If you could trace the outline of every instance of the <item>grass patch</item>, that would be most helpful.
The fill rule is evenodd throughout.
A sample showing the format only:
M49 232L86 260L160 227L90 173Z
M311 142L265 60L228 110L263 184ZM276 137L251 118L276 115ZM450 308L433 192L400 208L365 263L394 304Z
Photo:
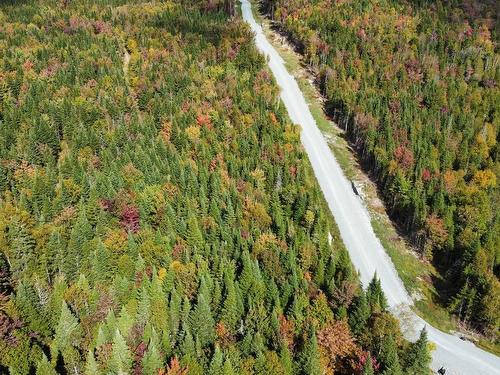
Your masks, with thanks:
M485 339L480 339L479 342L475 343L478 344L476 345L498 356L500 356L500 344L489 341Z
M433 326L443 331L447 332L451 331L456 330L456 325L454 321L448 312L444 309L437 306L428 300L426 298L425 300L415 301L415 309L417 313Z
M382 221L382 219L373 218L372 216L371 224L376 235L379 239L382 245L392 260L405 287L410 294L421 289L418 280L424 276L427 272L422 267L420 262L416 261L415 256L404 249L404 242L398 238L395 230ZM393 234L393 238L389 238L391 234Z

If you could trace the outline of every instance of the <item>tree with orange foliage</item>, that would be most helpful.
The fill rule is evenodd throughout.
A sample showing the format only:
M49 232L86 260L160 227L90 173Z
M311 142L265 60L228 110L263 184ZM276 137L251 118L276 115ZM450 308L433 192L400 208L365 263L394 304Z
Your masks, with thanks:
M178 357L173 357L170 361L170 362L166 369L161 369L158 371L158 375L187 375L188 373L188 367L186 366L182 366L177 358Z
M354 339L351 334L347 320L341 320L333 321L318 332L317 336L319 345L323 358L327 359L328 367L335 371L341 370L341 361L350 357L358 355L360 349L356 344Z

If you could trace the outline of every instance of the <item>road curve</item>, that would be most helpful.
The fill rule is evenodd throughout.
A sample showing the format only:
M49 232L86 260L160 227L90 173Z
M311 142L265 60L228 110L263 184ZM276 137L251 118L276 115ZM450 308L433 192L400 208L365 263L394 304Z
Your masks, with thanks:
M267 40L260 25L256 23L248 0L240 0L243 18L250 26L254 33L257 48L267 57L269 66L281 90L281 97L293 122L302 126L301 139L325 198L340 230L341 237L349 252L351 260L360 274L362 283L366 286L376 271L379 278L391 309L400 318L403 330L408 339L413 340L425 325L427 328L429 340L436 344L431 367L436 370L442 366L447 370L445 374L500 374L500 358L480 349L470 342L461 341L458 337L444 333L432 327L410 310L412 302L390 259L372 229L369 214L342 171L310 112L302 93L295 79L287 71L284 60Z

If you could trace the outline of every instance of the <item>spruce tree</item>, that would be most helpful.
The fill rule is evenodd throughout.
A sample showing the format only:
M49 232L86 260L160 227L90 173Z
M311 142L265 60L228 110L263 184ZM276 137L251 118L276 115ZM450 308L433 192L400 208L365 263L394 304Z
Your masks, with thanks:
M144 372L144 374L157 374L159 370L163 367L163 363L162 358L159 351L157 347L158 343L151 342L151 340L147 350L142 360L142 364Z
M169 313L169 321L170 329L172 336L172 340L174 344L179 330L181 310L182 306L181 298L174 288L170 296Z
M117 320L117 326L121 333L126 337L127 337L134 324L135 323L133 318L126 307L124 306L123 306L120 312L119 316Z
M183 355L189 358L195 358L196 354L196 352L195 343L192 335L188 327L184 332L183 340L181 346L180 345L181 352Z
M374 375L374 371L373 367L372 358L370 354L368 354L367 358L362 370L362 375Z
M204 347L209 344L212 343L215 338L215 322L211 311L210 306L207 302L203 294L199 294L197 303L195 309L191 313L189 318L191 330L195 336L199 338L200 344Z
M236 373L229 358L227 358L224 363L222 375L235 375Z
M280 358L281 362L283 365L285 375L291 375L293 374L294 366L292 354L291 354L289 349L285 342L281 345L280 354Z
M0 252L0 295L9 296L12 291L12 287L10 279L10 271L8 262L3 253Z
M428 345L427 332L425 326L421 332L419 338L416 342L411 344L408 352L406 373L410 374L419 375L429 375L429 368L431 360L431 356L428 349Z
M93 237L92 227L87 219L84 208L80 206L79 211L79 215L75 224L71 232L68 248L68 254L63 259L63 271L69 280L73 280L77 277L81 267L83 258L89 254L84 254L84 244Z
M38 363L36 369L36 375L57 375L56 371L52 365L48 360L45 354L42 354L42 358Z
M128 373L131 367L132 363L132 355L129 349L125 340L117 328L114 338L113 337L112 351L108 366L110 370L117 374Z
M209 372L210 375L218 375L223 373L224 361L223 355L218 345L216 345L215 350L210 363Z
M150 291L151 296L150 299L150 316L151 322L156 329L162 329L164 323L168 321L168 309L166 297L163 291L162 284L158 276L158 273L154 269L153 276Z
M89 350L86 359L86 361L84 373L86 375L100 375L101 373L99 369L98 364L95 358L93 350Z
M237 302L237 298L236 291L234 285L233 280L228 280L226 286L226 295L223 304L222 311L220 315L220 319L229 330L234 333L236 329L239 320L239 316Z
M198 222L195 216L191 215L188 220L188 225L186 237L187 242L190 247L194 250L201 251L204 247L204 241L202 233L199 227Z
M301 373L305 375L321 375L322 371L320 361L320 356L316 333L313 331L308 342L305 343L305 346L301 354Z
M367 301L365 292L361 289L359 296L356 297L352 305L351 310L349 316L349 323L351 330L354 335L358 336L366 329L366 325L368 320L370 316L370 308Z
M71 356L71 349L78 346L83 334L82 330L77 319L68 308L67 304L63 301L58 325L56 327L54 339L51 345L51 357L54 365L58 353L61 352L64 358L66 355Z
M397 349L396 344L392 336L393 335L387 335L383 340L381 350L381 358L383 366L382 375L402 375L403 373L400 363Z
M375 272L374 276L368 286L366 294L367 300L370 307L372 311L385 311L388 306L387 302L379 280Z
M144 286L138 290L138 304L136 321L141 324L145 324L149 321L150 317L151 310L151 298L147 287Z

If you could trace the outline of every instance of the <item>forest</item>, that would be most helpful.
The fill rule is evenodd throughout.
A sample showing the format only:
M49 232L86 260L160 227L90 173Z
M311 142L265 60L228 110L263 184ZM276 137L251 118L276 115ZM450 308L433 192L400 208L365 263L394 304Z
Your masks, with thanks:
M326 99L325 110L346 133L362 162L376 180L390 214L413 242L423 258L433 262L444 279L437 285L443 304L464 323L497 341L500 322L500 196L497 182L500 172L498 137L500 125L500 56L498 48L497 2L464 0L444 2L385 0L329 0L301 1L263 0L263 9L300 49L308 64L316 74L318 86Z
M208 1L42 0L38 1L5 1L0 4L0 373L49 375L56 374L225 374L428 374L431 347L424 329L415 343L405 342L397 320L390 313L377 276L363 291L300 144L300 130L289 121L263 57L258 54L248 27L236 16L233 1Z

